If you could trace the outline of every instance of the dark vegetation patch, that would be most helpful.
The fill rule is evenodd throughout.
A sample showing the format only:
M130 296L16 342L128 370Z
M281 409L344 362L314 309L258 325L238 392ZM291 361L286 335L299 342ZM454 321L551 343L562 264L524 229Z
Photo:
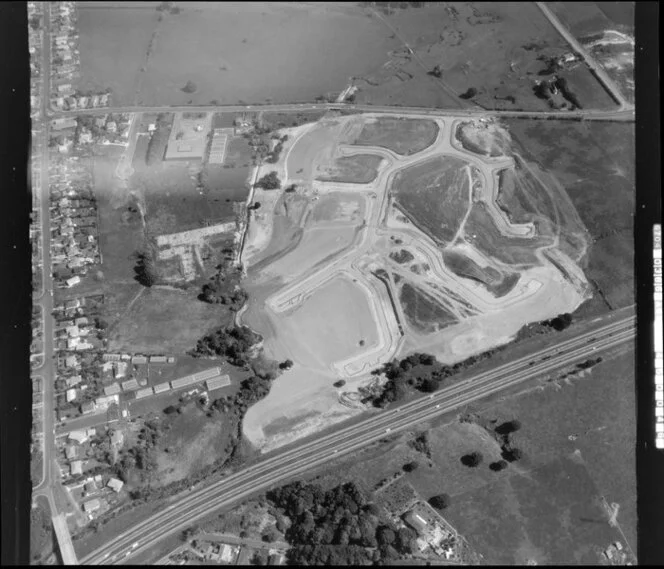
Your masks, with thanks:
M381 508L366 499L360 490L352 483L346 483L325 491L319 485L296 482L268 492L267 499L292 523L284 535L291 546L288 553L289 563L299 565L317 565L321 564L354 565L380 564L416 550L415 540L417 536L411 528L398 528L386 518Z
M405 264L410 262L414 260L414 256L408 250L402 249L401 250L395 251L390 252L389 257L396 262L400 264Z

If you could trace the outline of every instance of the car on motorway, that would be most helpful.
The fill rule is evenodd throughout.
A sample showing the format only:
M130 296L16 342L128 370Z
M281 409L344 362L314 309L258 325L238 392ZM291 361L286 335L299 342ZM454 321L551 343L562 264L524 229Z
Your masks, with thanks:
M385 432L388 433L392 430L390 428L386 428Z
M439 404L438 404L436 405L436 409L438 409L442 406Z

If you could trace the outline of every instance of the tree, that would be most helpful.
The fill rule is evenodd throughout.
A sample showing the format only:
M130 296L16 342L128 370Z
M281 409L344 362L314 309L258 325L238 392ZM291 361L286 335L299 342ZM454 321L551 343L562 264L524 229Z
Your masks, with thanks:
M288 193L296 192L295 191L298 185L294 184L292 184L286 188L285 189L284 191Z
M376 533L376 539L380 547L390 545L395 542L396 536L392 529L385 525L382 525L377 528Z
M515 462L523 458L523 452L517 448L513 448L507 447L503 449L502 456L507 462Z
M508 463L504 460L498 460L500 461L492 462L489 466L489 467L492 471L497 472L501 471L508 467Z
M478 452L472 452L461 457L461 461L465 466L473 468L478 466L482 462L483 458L482 454Z
M272 171L265 175L259 180L255 183L254 187L263 189L268 190L279 189L281 186L281 182L279 179L276 171Z
M193 93L197 90L197 86L196 85L193 81L189 80L188 80L186 84L181 90L186 93Z
M412 461L412 462L407 463L402 466L403 471L410 473L411 472L415 471L419 466L419 465L416 461Z
M449 505L451 500L449 495L445 494L442 494L431 497L427 502L433 507L438 510L442 510L446 509Z
M470 99L471 99L477 95L477 91L478 90L473 87L471 87L464 93L458 96L460 97L460 98L465 100Z
M279 365L279 369L283 370L287 370L291 368L293 365L293 361L289 359L286 359L286 360L280 363Z
M519 430L521 427L521 423L515 419L510 421L505 422L498 426L495 430L497 434L504 435L508 435Z
M344 380L339 380L333 383L333 385L334 387L339 388L343 387L346 383L346 381Z
M443 71L441 66L440 65L436 65L430 73L433 76L437 78L441 78L443 74Z
M155 265L154 254L150 248L147 248L142 251L136 253L137 264L134 269L137 281L144 286L150 287L157 283L159 276Z

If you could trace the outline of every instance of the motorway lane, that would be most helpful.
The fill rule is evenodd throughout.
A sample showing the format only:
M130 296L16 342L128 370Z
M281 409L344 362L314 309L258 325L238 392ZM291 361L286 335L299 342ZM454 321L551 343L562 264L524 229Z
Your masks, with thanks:
M364 433L340 444L332 443L325 448L315 449L313 456L300 456L291 463L269 471L257 478L254 474L252 479L232 485L227 485L222 496L211 498L202 504L179 513L167 522L158 521L151 530L147 530L142 534L134 533L133 538L144 545L134 549L130 555L142 553L157 541L182 529L196 519L210 514L219 508L231 505L254 494L261 489L266 489L295 475L305 472L330 460L366 446L385 437L386 431L372 427L371 431ZM587 354L587 346L581 346L565 358L552 364L547 364L502 379L500 383L490 383L483 390L476 387L468 387L464 393L454 395L441 403L429 403L429 408L407 417L402 414L391 425L389 432L394 433L410 428L419 423L426 421L523 382L542 372L570 365ZM631 330L626 330L596 344L597 350L612 349L626 341L633 339L635 333ZM119 560L124 561L126 557Z
M181 512L182 506L177 502L169 506L153 517L135 526L128 532L110 541L97 551L86 557L85 562L111 560L110 554L116 555L124 553L129 543L144 535L143 540L163 536L167 530L166 524L162 518L175 519L168 525L172 533L193 520L190 511L197 510L195 517L200 517L223 505L215 494L227 492L233 484L248 484L246 492L255 492L257 488L255 477L261 474L267 479L263 486L274 484L277 472L274 467L288 458L282 478L295 474L293 461L303 461L302 469L306 470L312 466L312 459L306 452L323 453L322 462L338 456L340 452L354 450L348 444L364 445L372 441L359 438L369 429L370 437L377 439L385 436L384 429L396 430L447 411L447 407L439 410L436 406L453 396L456 406L466 403L459 401L459 393L474 392L484 385L496 380L497 373L507 376L508 384L494 388L503 389L517 381L524 381L533 375L561 365L590 351L589 338L596 338L595 343L601 346L601 338L609 334L616 334L622 329L634 327L633 316L581 335L556 346L517 360L518 366L522 368L522 375L516 375L514 362L464 381L427 399L419 399L401 407L314 441L298 449L272 457L247 470L228 477L179 501L186 502L186 512ZM550 361L542 365L528 366L528 361L546 356L552 357ZM555 356L556 353L579 345L572 355ZM624 341L634 333L628 330L625 336L607 340L607 342ZM488 392L486 388L474 398L483 396ZM243 482L247 475L252 477L249 482ZM340 437L346 442L339 446ZM150 533L152 527L157 527L156 532ZM134 552L142 551L142 546ZM334 453L335 446L338 452Z
M152 107L136 106L52 112L50 118L81 115L98 115L110 113L145 112L155 113L192 112L244 112L248 111L275 112L330 110L344 110L360 112L392 113L417 115L475 117L493 117L544 119L551 118L567 120L588 120L634 122L634 110L630 107L614 111L593 110L561 111L551 112L491 110L475 109L444 109L419 107L356 105L336 103L332 104L308 104L255 105L242 106L238 105L224 106L168 106Z
M429 404L429 399L417 399L398 408L368 420L363 423L350 426L319 438L311 443L290 451L280 453L267 459L253 467L228 477L221 482L216 484L226 486L235 480L241 479L250 471L257 473L263 471L270 471L274 462L282 461L290 455L295 455L302 452L306 447L313 446L319 448L321 444L327 444L337 439L341 436L349 436L363 425L380 423L392 420L385 418L398 412L407 412ZM475 385L479 382L498 373L505 374L510 373L519 367L529 367L528 363L537 357L547 357L593 338L600 334L599 330L592 330L574 338L560 343L554 347L545 349L535 354L523 357L458 383L444 391L435 394L433 398L447 397L450 393L455 393L471 384ZM614 333L627 326L633 326L635 317L631 316L605 326L600 329L606 334ZM215 488L210 487L199 491L187 497L187 501L197 500L203 502ZM177 503L169 506L160 512L157 516L161 516L180 507ZM131 536L137 530L142 528L151 521L147 520L132 527ZM124 536L120 536L109 543L119 540Z

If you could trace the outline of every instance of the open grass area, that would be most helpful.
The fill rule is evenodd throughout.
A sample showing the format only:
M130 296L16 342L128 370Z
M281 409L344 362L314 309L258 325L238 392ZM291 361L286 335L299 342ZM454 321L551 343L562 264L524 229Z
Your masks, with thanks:
M326 467L316 480L327 487L343 482L353 482L370 492L379 481L401 471L404 464L415 460L420 467L404 476L424 500L443 492L451 496L450 506L442 513L488 564L525 565L530 559L540 564L598 564L602 550L615 541L634 548L636 543L635 404L633 352L622 349L569 383L561 381L505 398L491 398L473 405L472 410L495 426L517 418L522 428L510 436L513 445L523 451L523 458L497 473L488 468L489 463L500 458L501 452L497 442L484 427L474 423L461 423L450 415L420 426L427 434L431 458L409 446L418 432L407 433ZM601 505L601 496L609 503L620 503L619 524L624 535L608 526L608 517ZM470 452L481 452L483 460L477 468L464 467L459 458ZM502 361L499 356L486 363L493 367Z
M435 122L430 120L387 117L380 117L367 122L356 139L351 143L357 145L384 147L398 154L407 156L418 153L432 145L438 135L439 127Z
M36 502L35 506L31 509L30 526L30 564L42 564L54 551L56 540L51 518L52 515L48 503L45 498L39 498Z
M367 184L373 181L377 175L379 167L383 159L379 156L368 154L357 154L359 155L345 156L337 158L332 166L328 168L327 174L317 176L317 180L334 182Z
M607 29L618 29L627 31L634 26L634 4L630 2L585 2L581 3L575 2L550 2L549 7L566 27L580 40L589 35L600 33Z
M556 57L571 49L535 4L472 2L450 4L432 3L421 8L395 11L383 18L413 50L419 61L410 61L405 57L395 57L392 69L372 78L372 86L367 87L369 97L376 89L381 89L385 98L393 88L404 100L402 104L412 104L408 98L419 96L405 91L425 90L426 82L422 75L438 66L441 72L441 78L425 77L432 82L443 82L452 93L469 95L468 101L490 109L547 110L547 102L537 98L533 91L534 80L543 78L539 74L546 69L545 58ZM585 108L611 108L615 106L598 82L594 81L588 69L580 67L578 72L568 77L569 86ZM437 106L432 95L428 106ZM365 95L362 91L358 95L358 102Z
M610 307L615 308L632 303L634 286L633 271L633 216L635 208L635 154L633 125L617 123L571 123L567 126L550 122L508 121L510 131L527 159L535 161L544 169L550 171L563 186L581 218L594 240L588 254L585 273L598 289L598 294L612 300ZM597 302L593 310L605 310L607 306Z
M442 306L423 292L421 289L405 282L401 287L399 293L399 301L410 326L420 333L430 333L435 332L457 322L457 318Z
M311 214L311 220L315 223L327 222L359 224L362 218L365 207L364 198L356 194L340 192L332 192L324 195L317 201Z
M262 124L274 130L284 128L294 127L309 123L316 122L326 114L326 111L312 110L314 111L290 112L266 112L262 114Z
M362 75L380 67L387 58L387 53L400 45L389 30L374 20L366 17L361 9L352 5L284 5L274 6L252 2L239 5L194 2L180 8L180 14L159 13L154 9L129 9L124 7L80 9L80 25L83 77L90 77L86 84L112 86L116 104L137 103L147 105L206 104L214 101L223 104L312 101L318 96L339 93L347 86L350 77ZM191 94L181 90L189 80L197 87ZM126 42L117 42L118 37L126 38Z
M469 207L469 176L465 161L447 156L431 158L399 171L394 177L390 190L398 204L411 219L417 225L439 243L446 244L454 238Z
M119 322L109 337L109 350L116 351L182 354L195 346L197 340L213 327L231 323L232 315L224 305L211 305L197 300L198 289L188 292L153 287L146 290Z

